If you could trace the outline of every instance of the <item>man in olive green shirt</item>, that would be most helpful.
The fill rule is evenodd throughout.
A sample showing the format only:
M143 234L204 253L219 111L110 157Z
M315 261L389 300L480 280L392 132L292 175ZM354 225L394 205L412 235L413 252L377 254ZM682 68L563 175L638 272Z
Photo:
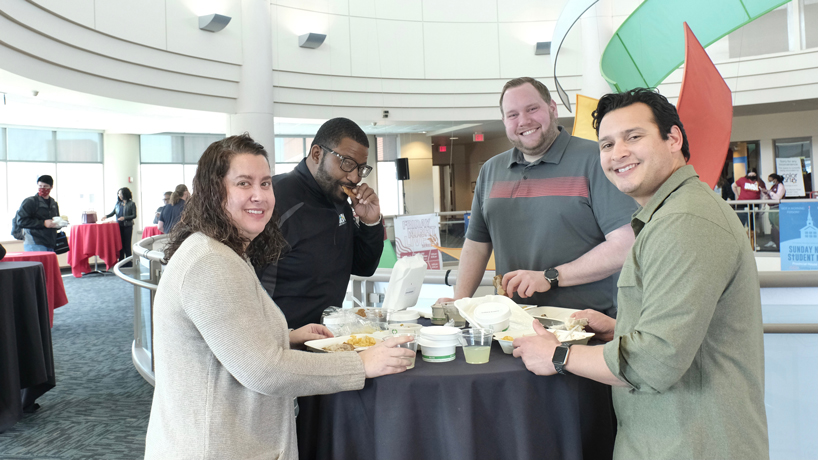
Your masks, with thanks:
M637 239L624 265L618 283L619 310L616 320L587 309L573 316L589 318L589 326L606 345L566 347L534 321L538 336L514 340L514 355L522 358L528 369L543 376L565 371L612 385L618 428L613 455L618 459L769 459L764 394L764 355L759 283L755 261L747 237L734 211L700 181L692 166L685 166L689 155L687 139L675 109L663 96L644 88L605 96L600 101L593 121L599 136L601 164L608 179L642 206L631 221Z

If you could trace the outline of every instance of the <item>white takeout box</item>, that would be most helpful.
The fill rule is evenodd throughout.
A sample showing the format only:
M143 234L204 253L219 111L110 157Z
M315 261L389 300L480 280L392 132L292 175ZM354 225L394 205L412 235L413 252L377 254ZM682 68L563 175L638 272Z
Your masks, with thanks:
M489 295L481 297L460 299L455 301L455 306L461 314L470 324L485 328L487 326L483 324L475 317L475 310L479 305L489 303L500 303L508 307L510 312L509 324L507 332L512 332L533 333L533 317L530 315L511 299L505 296L493 295Z

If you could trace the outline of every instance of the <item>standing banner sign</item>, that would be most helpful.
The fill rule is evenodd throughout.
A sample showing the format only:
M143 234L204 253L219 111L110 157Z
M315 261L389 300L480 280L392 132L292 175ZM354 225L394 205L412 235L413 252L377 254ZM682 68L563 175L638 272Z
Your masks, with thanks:
M395 242L398 258L419 254L423 255L428 269L438 270L442 268L440 252L433 246L440 246L439 223L439 216L432 214L394 217Z
M792 203L782 202L779 207L780 235L780 248L781 270L818 270L818 228L815 224L818 219L818 206L814 203Z
M785 189L785 197L806 197L801 158L776 158L776 165L777 173L784 178L783 182Z

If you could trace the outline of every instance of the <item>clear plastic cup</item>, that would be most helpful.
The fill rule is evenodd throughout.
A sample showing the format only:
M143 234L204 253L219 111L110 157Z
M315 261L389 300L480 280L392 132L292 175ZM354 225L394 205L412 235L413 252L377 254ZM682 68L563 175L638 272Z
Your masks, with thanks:
M467 363L472 364L482 364L489 362L491 345L493 334L492 330L488 330L473 328L462 330L460 341L462 345L465 358Z
M399 333L394 335L394 337L403 337L407 336L413 339L409 342L398 344L397 347L411 350L414 354L409 359L409 363L406 369L412 369L414 366L417 353L417 345L418 345L415 334L407 333Z

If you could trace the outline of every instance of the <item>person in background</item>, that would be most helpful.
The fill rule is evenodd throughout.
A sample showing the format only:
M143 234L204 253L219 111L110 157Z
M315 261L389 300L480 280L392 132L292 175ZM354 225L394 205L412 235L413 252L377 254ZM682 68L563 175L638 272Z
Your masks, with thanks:
M122 247L119 256L119 261L132 255L132 240L134 220L137 216L137 211L136 206L132 198L132 193L129 188L125 187L119 189L117 194L118 198L114 210L105 217L110 218L114 215L116 221L119 225Z
M721 176L718 180L714 191L719 195L726 201L735 200L735 195L732 188L732 177Z
M323 311L330 306L342 306L351 274L370 277L377 268L384 246L379 199L374 190L360 181L369 175L373 167L367 165L369 142L365 133L355 122L345 118L335 118L324 123L316 133L307 156L292 172L275 176L273 182L281 218L280 227L287 244L280 260L261 269L257 273L262 284L285 315L291 328L297 328L312 322L319 322ZM351 197L344 190L345 186Z
M786 191L783 182L783 176L775 174L770 174L767 179L771 184L768 190L764 191L765 197L770 200L779 201L784 198ZM768 217L771 224L771 236L772 240L764 247L778 247L780 243L780 233L778 203L769 205L770 210L768 213Z
M312 353L292 349L309 340L333 337L325 326L313 324L289 331L284 315L258 281L253 268L276 260L286 243L273 216L276 201L266 151L246 134L227 138L211 144L201 156L193 183L196 191L171 233L164 253L168 262L156 292L154 314L155 388L146 439L145 459L195 458L200 459L293 459L298 458L293 397L362 389L366 379L405 371L413 352L395 346L408 341L408 337L391 338L361 352Z
M481 169L477 180L470 221L460 260L454 299L473 296L494 249L497 275L502 275L502 288L518 303L594 309L614 317L616 309L616 277L634 240L633 231L627 223L637 207L633 199L616 189L605 177L599 163L598 147L594 142L575 137L558 124L557 106L544 84L532 78L524 77L508 81L501 92L500 109L507 136L514 148L491 158Z
M744 200L760 200L762 192L766 192L764 182L759 180L757 172L754 167L746 176L737 180L732 186L733 191L739 201ZM740 220L745 227L749 227L754 236L756 216L751 219L748 212L739 212L738 215ZM738 210L748 209L748 205L740 205L735 208ZM749 205L750 213L754 213L756 205Z
M187 186L183 184L179 184L169 198L169 203L164 206L157 223L158 230L164 234L169 234L172 230L173 226L178 222L185 206L186 201L190 196Z
M715 195L687 162L690 156L688 141L676 109L663 95L640 87L626 93L603 95L594 114L602 167L609 180L641 205L631 222L637 238L624 264L618 283L619 309L616 320L589 309L572 314L576 318L589 318L589 328L606 344L599 346L562 344L535 319L532 323L538 335L514 340L514 357L521 357L526 367L539 376L567 372L610 385L618 424L613 459L769 459L767 420L764 399L764 339L758 274L754 253L746 243L745 232L729 205Z
M169 191L164 193L163 201L163 205L158 208L157 208L153 222L154 225L157 225L159 221L161 214L161 213L164 208L169 202L172 192Z
M50 195L54 182L50 175L44 175L37 178L38 194L24 199L17 213L17 226L23 230L24 236L24 251L48 251L53 252L56 245L56 235L58 226L52 219L60 215L58 203Z

